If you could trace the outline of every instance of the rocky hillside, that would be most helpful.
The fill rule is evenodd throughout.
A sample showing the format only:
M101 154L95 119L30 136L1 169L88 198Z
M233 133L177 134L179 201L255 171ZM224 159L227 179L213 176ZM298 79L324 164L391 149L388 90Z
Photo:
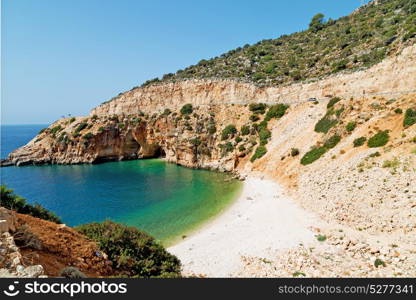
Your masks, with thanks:
M259 88L253 85L239 83L232 81L191 81L146 87L128 92L110 102L93 109L89 117L73 117L59 120L44 130L25 146L11 153L3 165L13 164L17 165L58 163L62 164L95 163L111 160L119 160L154 157L165 157L168 161L191 167L215 169L229 171L252 167L252 158L266 153L269 141L279 137L279 133L272 136L274 120L279 119L286 113L286 109L290 106L290 115L298 115L299 119L293 125L295 129L302 125L297 122L309 115L304 109L308 97L316 97L319 103L325 103L331 99L348 99L352 104L369 101L374 97L394 97L411 94L416 86L416 46L411 46L404 49L400 55L391 57L367 70L345 75L336 75L315 83L301 84L278 88ZM319 120L318 115L313 115L306 124L311 124ZM344 115L355 112L346 109ZM313 105L317 108L322 105Z
M60 219L51 212L39 205L27 204L25 200L3 185L1 189L0 214L0 277L58 277L75 278L116 276L121 277L136 277L147 278L151 277L166 278L180 277L181 263L177 257L171 254L151 236L139 229L107 220L103 222L86 224L71 228L61 223Z
M268 145L269 150L266 155L251 166L245 166L239 173L255 174L279 181L298 204L325 221L326 225L315 229L317 240L314 245L301 245L294 249L277 252L274 260L266 264L259 258L246 258L246 266L239 276L315 276L319 277L348 276L415 276L416 253L414 248L416 228L416 191L414 183L416 179L416 93L395 98L377 97L354 99L341 99L332 106L330 102L316 104L308 103L298 105L296 111L291 111L272 128L272 140Z
M242 105L252 103L265 103L270 104L281 103L292 104L303 103L309 98L328 99L334 96L346 98L355 97L380 95L393 96L401 93L416 92L416 66L414 62L416 58L416 46L412 45L402 50L399 55L392 55L371 68L347 74L337 74L321 80L307 83L298 83L287 86L275 87L259 87L253 84L240 82L233 80L192 80L173 82L137 88L122 94L105 103L93 109L90 115L135 114L145 112L149 114L160 113L166 108L177 110L187 103L202 107L214 105Z
M318 14L313 17L307 30L287 35L283 35L276 39L263 40L253 45L248 44L211 59L203 59L197 64L175 73L165 74L162 79L156 78L145 83L145 85L186 79L231 78L254 83L258 85L270 85L275 86L308 80L316 80L334 73L366 68L381 61L388 56L399 52L403 48L413 43L416 36L416 2L412 0L374 0L358 9L351 14L336 20L326 19L324 15Z

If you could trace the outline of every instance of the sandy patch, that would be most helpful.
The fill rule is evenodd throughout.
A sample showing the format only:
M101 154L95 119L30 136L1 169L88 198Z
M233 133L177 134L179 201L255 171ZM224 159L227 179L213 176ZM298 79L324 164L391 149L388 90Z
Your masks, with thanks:
M168 249L172 253L178 256L183 264L183 270L185 274L204 274L209 277L229 277L238 272L242 266L241 256L251 256L265 258L271 257L274 250L293 247L303 243L308 243L314 239L314 233L308 229L311 225L316 225L317 221L309 214L296 205L292 200L285 195L283 189L273 181L254 178L248 178L244 183L242 194L230 208L213 221L186 239Z

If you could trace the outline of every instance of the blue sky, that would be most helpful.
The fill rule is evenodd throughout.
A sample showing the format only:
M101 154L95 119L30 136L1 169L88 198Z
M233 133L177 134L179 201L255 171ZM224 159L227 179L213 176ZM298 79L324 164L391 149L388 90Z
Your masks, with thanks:
M267 0L215 0L205 1L177 0L173 1L107 0L2 0L2 90L2 124L25 124L50 123L64 115L87 115L89 110L102 102L151 78L175 71L196 63L203 58L210 58L247 43L251 44L266 38L273 38L307 28L309 21L314 14L321 12L334 19L348 14L360 5L360 0L293 0L289 1Z

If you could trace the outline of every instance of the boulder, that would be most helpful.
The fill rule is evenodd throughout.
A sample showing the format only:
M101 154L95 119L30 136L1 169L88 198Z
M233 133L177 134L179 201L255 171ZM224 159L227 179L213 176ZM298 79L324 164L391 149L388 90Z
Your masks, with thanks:
M16 229L16 219L12 212L9 210L3 207L0 207L0 234L6 232L14 232Z

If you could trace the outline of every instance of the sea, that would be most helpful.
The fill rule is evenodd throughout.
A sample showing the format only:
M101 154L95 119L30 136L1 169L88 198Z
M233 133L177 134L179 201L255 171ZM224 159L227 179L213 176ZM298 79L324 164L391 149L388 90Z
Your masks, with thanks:
M24 197L29 204L37 203L54 212L66 225L73 226L107 220L118 222L146 231L167 246L172 245L210 221L230 206L240 194L242 187L241 181L230 180L230 175L212 171L191 169L168 163L161 159L131 160L98 164L7 167L0 168L1 183L14 190L15 194ZM1 158L6 158L10 152L31 140L45 125L1 125Z

